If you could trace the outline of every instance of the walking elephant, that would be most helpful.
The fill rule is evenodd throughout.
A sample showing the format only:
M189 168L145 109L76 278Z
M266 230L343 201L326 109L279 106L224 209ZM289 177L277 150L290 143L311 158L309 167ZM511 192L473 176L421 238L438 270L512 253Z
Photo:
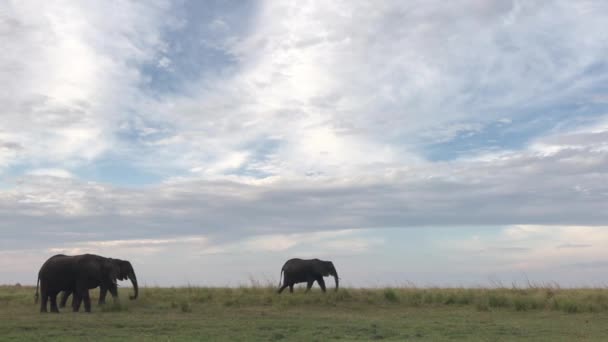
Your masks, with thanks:
M281 275L283 279L283 285L279 284L278 294L280 294L286 287L290 287L290 292L293 293L293 285L297 283L307 282L307 286L306 293L310 290L315 280L319 285L324 293L326 290L325 283L323 279L324 276L333 276L335 280L335 290L338 291L339 282L339 278L336 270L332 262L315 259L306 260L295 258L287 261L283 266L281 271Z
M62 291L67 291L75 294L72 303L73 311L79 311L80 305L84 301L85 312L90 312L91 307L89 294L89 290L99 286L110 291L113 297L117 297L117 288L116 281L120 279L121 271L119 264L112 259L90 254L72 256L56 255L48 259L42 266L39 272L36 293L36 300L38 300L38 288L40 287L41 302L40 311L47 312L47 303L49 299L51 312L59 312L57 305L57 294ZM136 299L138 295L137 279L134 272L128 275L132 282L135 294L130 299Z
M137 290L137 282L134 270L130 262L125 260L110 258L107 259L119 268L119 272L117 276L117 280L125 280L130 279L134 284L135 289ZM99 286L100 286L100 294L98 302L99 306L105 304L105 299L108 291L110 291L114 301L116 302L118 298L117 293L117 288L116 283L112 284L109 288L105 286L102 282ZM73 290L63 290L60 301L59 306L61 308L65 307L68 299L74 292ZM134 296L130 296L130 299L135 299L137 296L137 291Z

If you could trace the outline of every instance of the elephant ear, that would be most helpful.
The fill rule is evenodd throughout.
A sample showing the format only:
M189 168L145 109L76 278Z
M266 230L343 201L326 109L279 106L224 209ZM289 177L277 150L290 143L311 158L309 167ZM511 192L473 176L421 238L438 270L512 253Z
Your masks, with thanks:
M319 261L315 266L317 273L322 275L323 276L328 276L330 268L328 267L327 262L323 261Z
M106 261L101 264L102 275L105 279L104 280L109 282L116 285L117 279L119 279L120 272L120 268L113 262L109 260Z
M330 261L325 261L324 264L324 271L323 275L325 276L329 276L333 274L334 270L334 267L332 262Z
M124 260L120 260L119 263L119 275L118 279L121 280L127 280L129 276L129 274L133 273L133 269L130 262Z

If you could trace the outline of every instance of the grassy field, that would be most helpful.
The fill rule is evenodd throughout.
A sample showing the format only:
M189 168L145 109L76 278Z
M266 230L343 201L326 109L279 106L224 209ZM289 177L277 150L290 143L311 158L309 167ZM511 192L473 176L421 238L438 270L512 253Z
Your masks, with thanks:
M34 287L0 286L0 341L58 340L63 341L220 341L225 340L248 341L326 341L330 340L349 341L358 340L435 341L450 340L485 341L606 341L608 337L608 289L568 289L546 288L506 289L446 289L432 288L342 289L338 292L321 293L318 289L306 295L301 289L293 294L285 293L277 295L274 288L258 287L226 288L141 288L138 301L127 300L127 289L121 289L121 304L111 304L101 307L94 304L92 313L73 313L67 308L59 314L40 314L38 306L34 304ZM98 291L94 290L91 295L96 298Z

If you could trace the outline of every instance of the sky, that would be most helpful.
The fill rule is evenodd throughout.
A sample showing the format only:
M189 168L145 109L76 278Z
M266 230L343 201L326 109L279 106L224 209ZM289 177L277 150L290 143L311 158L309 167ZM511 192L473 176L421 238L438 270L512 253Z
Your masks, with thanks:
M291 257L332 259L345 286L486 286L536 283L566 286L606 286L608 282L608 59L607 1L398 1L223 1L156 0L142 1L53 1L0 0L0 199L0 283L35 284L38 268L51 255L93 253L132 261L142 286L227 286L278 284L281 265Z

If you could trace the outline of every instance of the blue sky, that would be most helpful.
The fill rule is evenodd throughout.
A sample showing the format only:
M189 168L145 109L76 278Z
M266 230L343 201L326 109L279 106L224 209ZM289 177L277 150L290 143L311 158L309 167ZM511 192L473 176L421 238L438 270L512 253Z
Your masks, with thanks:
M115 1L10 1L0 4L0 80L5 89L0 95L0 283L33 283L38 267L53 253L94 253L132 260L143 283L159 285L240 285L252 278L275 283L282 263L290 257L318 257L335 261L344 283L352 286L419 285L480 285L532 281L568 285L605 285L608 265L608 172L608 32L604 29L608 8L604 1L459 1L447 3L438 1L168 1Z

